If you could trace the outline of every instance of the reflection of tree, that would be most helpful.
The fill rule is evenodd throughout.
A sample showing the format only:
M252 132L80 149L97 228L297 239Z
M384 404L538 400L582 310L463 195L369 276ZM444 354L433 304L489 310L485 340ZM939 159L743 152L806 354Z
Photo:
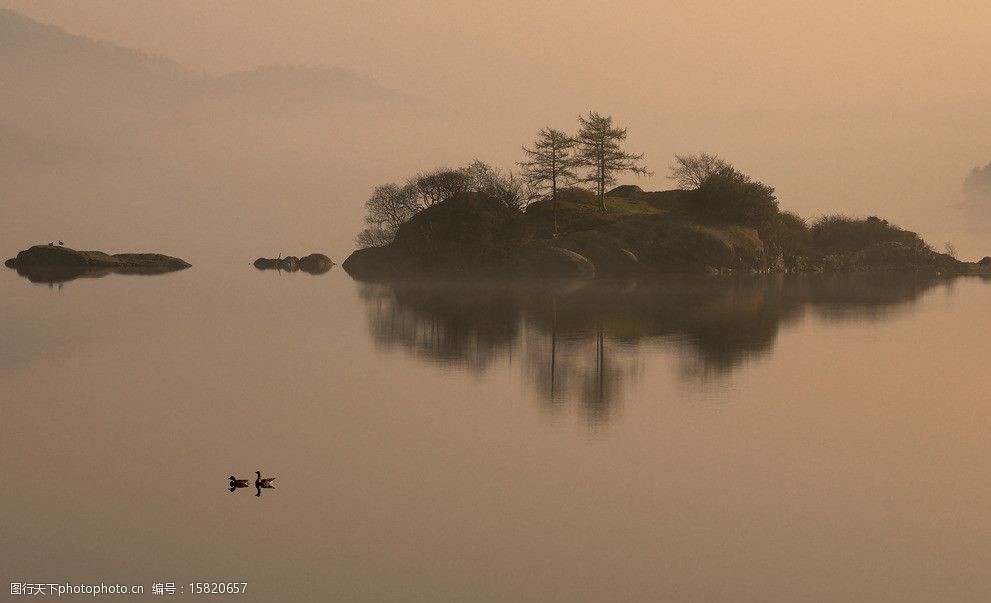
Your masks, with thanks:
M387 347L400 345L416 355L439 362L461 364L472 370L483 371L493 361L505 355L510 357L517 345L520 319L522 308L514 291L486 282L462 283L419 281L414 283L402 283L367 285L362 287L361 294L365 301L373 336L378 343Z
M866 275L836 276L803 276L729 279L667 279L648 282L591 282L564 284L541 284L499 281L413 281L362 285L362 290L374 339L382 346L400 346L419 356L443 363L458 363L479 372L501 358L521 357L526 376L552 410L568 402L578 403L589 422L605 420L629 381L640 373L640 348L647 343L669 346L680 352L686 378L722 374L773 349L780 326L800 318L808 308L829 320L879 320L916 299L937 281L903 276Z
M614 341L607 340L602 322L598 322L582 332L559 333L553 311L547 331L527 321L523 329L524 342L522 355L525 373L529 382L533 384L552 411L558 410L571 400L578 404L589 422L599 422L606 419L622 392L623 385L636 373L638 358L624 349ZM557 300L552 296L552 310Z

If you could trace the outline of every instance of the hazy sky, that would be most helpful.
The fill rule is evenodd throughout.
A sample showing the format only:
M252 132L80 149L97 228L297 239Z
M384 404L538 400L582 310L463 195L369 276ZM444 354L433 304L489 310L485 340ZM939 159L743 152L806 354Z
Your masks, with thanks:
M991 162L991 78L991 3L983 2L608 2L410 2L242 1L79 1L0 0L0 4L79 34L170 57L188 67L214 74L269 64L338 66L375 78L384 85L438 101L467 120L457 127L437 132L448 155L424 154L424 164L467 162L475 156L508 168L519 159L518 148L542 125L573 129L575 116L593 108L629 127L631 149L644 152L655 176L639 183L646 188L668 188L664 175L672 154L704 150L721 154L748 173L777 187L782 206L808 216L832 211L885 215L939 243L953 236L964 253L978 254L987 232L968 230L959 210L962 180L973 167ZM401 174L383 173L380 182L400 178Z

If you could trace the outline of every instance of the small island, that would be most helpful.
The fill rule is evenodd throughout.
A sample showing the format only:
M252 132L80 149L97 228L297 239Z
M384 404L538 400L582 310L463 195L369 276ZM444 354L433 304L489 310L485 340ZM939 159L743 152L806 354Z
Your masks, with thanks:
M903 271L942 275L979 273L991 275L991 257L972 264L933 249L918 236L876 217L857 219L834 216L822 219L811 226L791 214L781 213L763 230L741 223L719 223L694 219L689 208L693 196L685 191L644 192L636 190L620 196L606 195L607 213L599 213L583 191L568 191L558 202L559 234L553 235L550 202L534 202L522 213L483 193L462 193L420 212L399 226L392 243L355 250L341 266L353 277L362 280L421 275L478 275L601 278L665 274L765 274L769 273Z
M991 256L974 263L958 260L952 243L939 252L918 235L876 216L859 218L830 214L811 221L780 208L773 188L746 175L724 160L712 154L676 155L669 177L678 184L677 190L645 191L633 184L614 186L619 173L647 174L642 156L621 149L627 130L613 126L611 118L593 112L579 119L580 130L575 137L549 127L541 130L531 147L525 147L521 175L507 174L478 161L459 169L440 169L415 175L403 185L389 184L378 187L366 203L368 227L356 238L360 247L341 265L354 279L369 280L421 275L485 275L575 278L603 278L666 274L756 274L802 272L913 272L934 275L991 274Z
M121 253L112 255L101 251L80 251L59 245L36 245L19 252L16 257L6 260L5 265L34 282L62 282L85 276L101 276L112 273L153 275L166 273L185 269L191 266L187 261L175 257L154 253Z

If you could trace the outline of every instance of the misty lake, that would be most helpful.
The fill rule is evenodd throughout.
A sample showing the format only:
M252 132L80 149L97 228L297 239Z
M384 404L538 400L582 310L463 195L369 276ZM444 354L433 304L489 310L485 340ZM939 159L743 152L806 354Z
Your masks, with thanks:
M193 269L161 276L105 275L52 286L30 282L7 268L0 275L0 365L3 569L10 582L144 584L175 583L189 599L189 582L247 582L246 594L222 598L246 601L978 601L991 595L991 437L990 433L991 281L977 278L843 277L811 276L584 284L424 281L359 284L337 267L322 276L255 271L245 259L192 259ZM274 490L227 490L228 475L254 479L256 469L276 478Z

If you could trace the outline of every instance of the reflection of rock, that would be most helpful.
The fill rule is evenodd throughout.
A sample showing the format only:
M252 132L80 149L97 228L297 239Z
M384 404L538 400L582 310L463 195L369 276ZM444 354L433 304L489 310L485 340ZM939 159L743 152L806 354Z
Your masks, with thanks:
M301 270L311 274L323 274L330 270L335 264L328 256L319 253L315 253L299 258L292 256L273 258L259 258L252 264L260 270L271 269L293 272Z
M110 255L99 251L79 251L60 246L38 245L19 252L16 258L9 259L4 263L8 267L15 268L19 274L34 282L62 282L81 277L99 277L113 272L128 274L160 274L188 268L190 264L178 258L159 254L145 253L126 253Z
M483 372L499 360L522 359L525 373L541 396L556 404L573 400L591 421L610 417L610 409L623 395L625 383L638 374L639 347L646 344L671 346L681 354L685 378L725 373L773 350L780 328L811 309L829 320L878 320L907 305L942 280L892 274L772 276L761 278L681 278L618 282L591 280L566 282L485 280L419 280L362 285L360 290L366 304L370 328L378 345L403 347L417 358L465 366Z

